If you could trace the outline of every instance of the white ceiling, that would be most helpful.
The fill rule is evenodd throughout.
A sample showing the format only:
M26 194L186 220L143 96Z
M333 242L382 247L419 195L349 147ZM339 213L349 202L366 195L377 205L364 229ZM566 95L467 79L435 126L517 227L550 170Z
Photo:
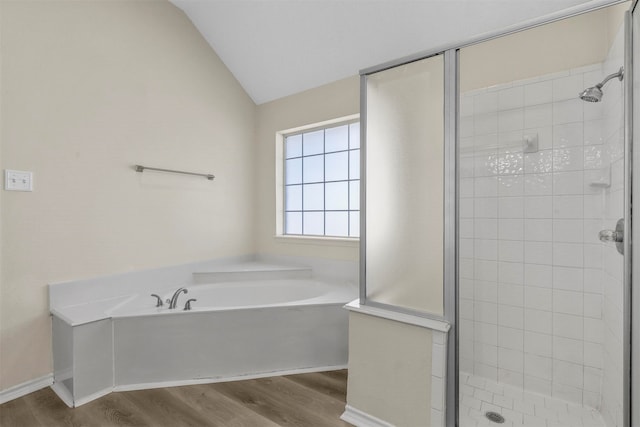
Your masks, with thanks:
M183 10L254 101L260 104L357 74L359 70L408 55L456 42L570 8L583 9L587 6L611 3L616 0L169 0Z

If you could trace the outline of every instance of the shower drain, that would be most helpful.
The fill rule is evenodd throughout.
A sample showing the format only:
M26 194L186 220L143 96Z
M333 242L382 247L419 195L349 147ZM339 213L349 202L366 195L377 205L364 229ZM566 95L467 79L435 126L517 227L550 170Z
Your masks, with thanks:
M486 418L493 422L503 424L505 421L504 417L500 414L495 412L486 412L485 415Z

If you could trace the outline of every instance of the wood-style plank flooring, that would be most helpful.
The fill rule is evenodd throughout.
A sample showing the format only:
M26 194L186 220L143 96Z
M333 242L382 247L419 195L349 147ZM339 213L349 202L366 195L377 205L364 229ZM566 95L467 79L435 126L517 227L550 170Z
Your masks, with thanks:
M263 427L292 426L319 427L350 426L338 419L344 410L346 400L347 370L293 375L241 381L113 393L74 409L68 408L49 387L0 405L0 427L113 426L140 426L167 427L190 426Z

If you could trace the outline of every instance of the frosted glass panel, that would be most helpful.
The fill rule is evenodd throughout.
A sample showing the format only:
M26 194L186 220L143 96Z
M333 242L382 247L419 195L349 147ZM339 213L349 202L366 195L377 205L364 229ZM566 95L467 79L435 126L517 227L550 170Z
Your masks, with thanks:
M303 218L303 224L304 234L311 235L324 235L324 212L305 212Z
M326 204L325 207L326 210L349 210L349 183L345 181L346 182L327 183L325 189Z
M359 237L360 235L360 213L358 212L350 212L349 215L350 223L349 228L350 226L349 235L351 237Z
M349 181L350 188L349 193L349 209L354 210L360 210L360 181Z
M368 300L413 310L439 315L443 314L443 115L444 95L443 56L436 56L367 76L367 81L366 220L366 287Z
M320 182L324 181L324 156L318 155L320 156L304 157L303 160L303 181L306 183L316 182Z
M349 151L349 179L358 179L360 175L360 151Z
M350 125L349 129L350 135L350 139L349 143L351 149L355 149L360 148L360 123L354 123Z
M329 236L344 236L348 235L349 227L349 212L326 212L326 229L325 233Z
M298 184L302 182L302 159L292 159L287 161L287 168L285 174L285 179L287 184Z
M298 157L302 156L302 135L298 134L300 135L295 135L287 137L285 146L286 154L286 158Z
M304 233L305 229L313 230L314 235L327 235L345 237L351 236L349 215L340 215L339 226L327 225L327 218L323 214L321 228L314 215L310 217L312 222L305 226L304 212L346 212L359 210L359 167L360 151L358 142L360 131L358 122L352 123L347 122L343 124L334 124L330 127L286 136L284 142L285 158L284 213L302 212L301 216L291 219L291 227L285 226L285 234L289 233L288 229L295 230L295 234ZM319 233L322 227L325 233ZM351 137L354 141L350 142Z
M325 158L325 180L328 181L347 180L348 178L349 167L348 162L348 152L345 151L331 154L327 154Z
M285 230L286 234L302 234L302 212L287 212L285 218Z
M285 197L286 202L285 207L287 211L298 211L302 210L302 185L294 185L292 186L286 186L286 199Z
M297 184L302 182L302 159L298 158L296 159L286 160L286 164L285 175L286 184Z
M324 130L319 130L321 131L317 131L303 134L303 154L306 156L310 155L323 153L324 149Z
M349 125L342 126L331 128L325 130L325 152L330 152L346 150L349 148Z
M324 184L312 184L308 185L303 185L303 210L307 211L310 210L324 210Z

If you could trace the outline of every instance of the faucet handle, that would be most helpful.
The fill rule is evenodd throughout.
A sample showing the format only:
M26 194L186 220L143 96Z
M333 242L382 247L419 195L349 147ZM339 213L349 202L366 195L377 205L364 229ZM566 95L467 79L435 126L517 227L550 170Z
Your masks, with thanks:
M157 300L156 307L160 307L163 306L163 302L161 297L159 295L155 294L151 294L151 297L155 297Z
M185 304L185 306L183 310L186 311L191 310L191 302L194 301L194 302L198 300L194 298L192 299L188 299Z

